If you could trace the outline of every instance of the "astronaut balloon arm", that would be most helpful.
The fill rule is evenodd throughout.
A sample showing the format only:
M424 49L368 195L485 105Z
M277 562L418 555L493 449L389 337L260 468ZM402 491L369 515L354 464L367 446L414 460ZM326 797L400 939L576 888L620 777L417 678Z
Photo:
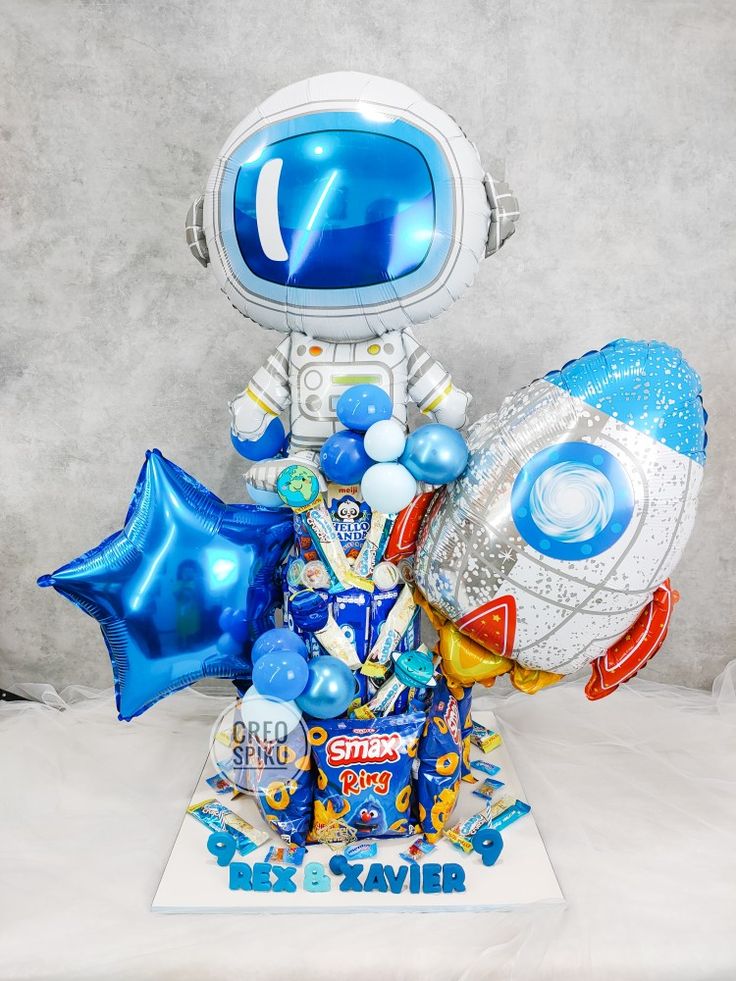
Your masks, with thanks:
M291 339L288 335L281 344L270 354L265 362L254 374L243 391L230 403L231 423L231 431L238 439L252 441L259 439L273 420L291 404L291 397L288 373Z
M440 362L434 359L426 349L416 341L410 330L404 332L403 339L407 361L407 371L408 393L410 398L424 414L428 415L432 420L455 429L462 429L467 424L467 412L472 396L454 385L450 374Z

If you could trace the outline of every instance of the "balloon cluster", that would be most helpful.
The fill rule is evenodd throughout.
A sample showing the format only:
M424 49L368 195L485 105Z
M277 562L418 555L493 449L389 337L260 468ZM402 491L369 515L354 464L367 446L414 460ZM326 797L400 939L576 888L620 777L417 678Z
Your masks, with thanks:
M328 480L342 484L360 484L362 497L372 510L384 514L396 514L405 508L417 495L417 480L434 485L443 485L457 478L466 468L468 456L467 446L461 434L442 424L427 424L407 437L403 426L392 418L393 408L391 399L385 391L372 384L360 384L346 390L337 403L337 418L347 428L334 434L323 444L320 456L321 468Z
M310 660L305 643L297 633L285 627L278 627L267 631L258 638L252 647L253 685L245 699L253 699L256 694L266 699L284 703L289 713L297 722L302 711L315 718L324 719L333 718L343 714L355 696L355 681L351 670L337 658L330 655L322 655Z

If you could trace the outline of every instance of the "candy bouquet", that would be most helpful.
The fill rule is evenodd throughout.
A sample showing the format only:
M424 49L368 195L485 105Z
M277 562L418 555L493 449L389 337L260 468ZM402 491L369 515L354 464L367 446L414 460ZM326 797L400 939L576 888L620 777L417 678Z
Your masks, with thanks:
M289 779L267 767L253 777L252 758L234 777L257 796L263 815L273 829L292 845L408 835L419 829L428 845L439 838L455 805L462 779L473 782L468 764L471 735L470 689L444 677L438 657L420 642L420 609L414 597L410 540L424 509L438 487L456 478L467 465L467 448L460 433L433 423L406 437L404 428L392 418L394 408L385 392L369 383L349 388L338 401L337 416L345 427L325 441L317 462L290 462L279 471L275 484L280 501L294 513L295 540L282 568L284 626L266 632L257 639L251 653L253 690L263 697L289 702L302 713L309 747L302 764ZM251 731L251 741L258 742L258 731Z
M234 787L253 793L287 860L313 841L367 850L378 838L423 833L403 854L417 861L442 834L461 849L524 814L528 806L506 796L491 763L478 787L469 765L471 741L486 753L498 737L470 720L471 688L505 674L516 688L531 695L588 666L587 698L602 699L635 675L663 645L677 596L670 581L693 527L707 444L700 378L681 352L664 342L617 340L535 380L467 428L470 397L416 337L413 329L446 310L472 282L481 261L496 254L513 234L520 210L514 194L482 166L477 150L452 118L401 83L353 72L336 72L288 85L246 116L229 136L186 220L187 246L249 323L280 332L280 340L231 404L231 445L252 463L245 478L253 504L227 504L156 450L147 452L122 529L38 582L54 588L99 622L111 660L119 718L129 722L168 695L210 676L234 681L240 696L233 731L222 736L233 755L212 778L213 798L193 804L192 815L245 854L266 838L217 798ZM452 828L450 819L463 781L472 782L484 809ZM439 635L435 653L420 642L420 608ZM432 421L407 435L407 407L412 403ZM477 323L478 358L500 324Z

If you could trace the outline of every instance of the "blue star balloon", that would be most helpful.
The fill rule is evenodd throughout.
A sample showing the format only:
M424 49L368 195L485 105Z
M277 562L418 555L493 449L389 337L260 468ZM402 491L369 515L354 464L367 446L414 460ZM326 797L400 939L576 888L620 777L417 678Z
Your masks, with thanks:
M292 517L288 509L274 510L251 505L227 505L155 449L147 453L122 530L37 583L41 586L52 586L99 622L112 661L119 718L129 721L167 695L205 677L241 679L250 675L249 647L259 634L273 625L272 611L281 598L275 572L292 538ZM220 617L227 608L242 611L246 629L240 646L217 644L222 635Z

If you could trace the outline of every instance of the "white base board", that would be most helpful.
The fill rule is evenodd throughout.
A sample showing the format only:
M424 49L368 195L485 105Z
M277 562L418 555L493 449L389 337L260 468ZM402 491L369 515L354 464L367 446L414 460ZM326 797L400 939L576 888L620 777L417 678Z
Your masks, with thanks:
M332 881L331 891L322 893L306 892L301 885L301 868L296 874L297 892L230 891L228 869L219 866L206 847L209 831L186 813L152 904L154 912L225 912L294 913L416 911L428 912L502 910L537 904L564 903L564 898L535 821L533 811L503 831L504 848L497 864L486 868L477 854L466 855L443 839L422 864L453 862L461 864L465 871L465 892L410 894L407 885L400 894L369 892L339 892L340 877L327 872ZM504 744L485 756L473 747L473 758L483 758L502 767L497 779L504 780L503 794L527 800ZM380 839L377 856L362 863L379 862L396 866L407 864L398 856L414 838ZM217 798L258 828L265 827L254 799L244 796L231 800L225 795ZM482 809L484 800L472 794L473 785L463 783L458 803L451 819L452 824ZM204 780L215 771L208 756L191 799L192 803L215 796ZM318 861L327 868L334 853L327 845L310 845L304 863ZM250 864L264 861L268 843L241 860ZM492 713L477 711L473 717L482 724L497 729ZM281 841L272 835L274 845ZM481 780L484 774L473 771Z

